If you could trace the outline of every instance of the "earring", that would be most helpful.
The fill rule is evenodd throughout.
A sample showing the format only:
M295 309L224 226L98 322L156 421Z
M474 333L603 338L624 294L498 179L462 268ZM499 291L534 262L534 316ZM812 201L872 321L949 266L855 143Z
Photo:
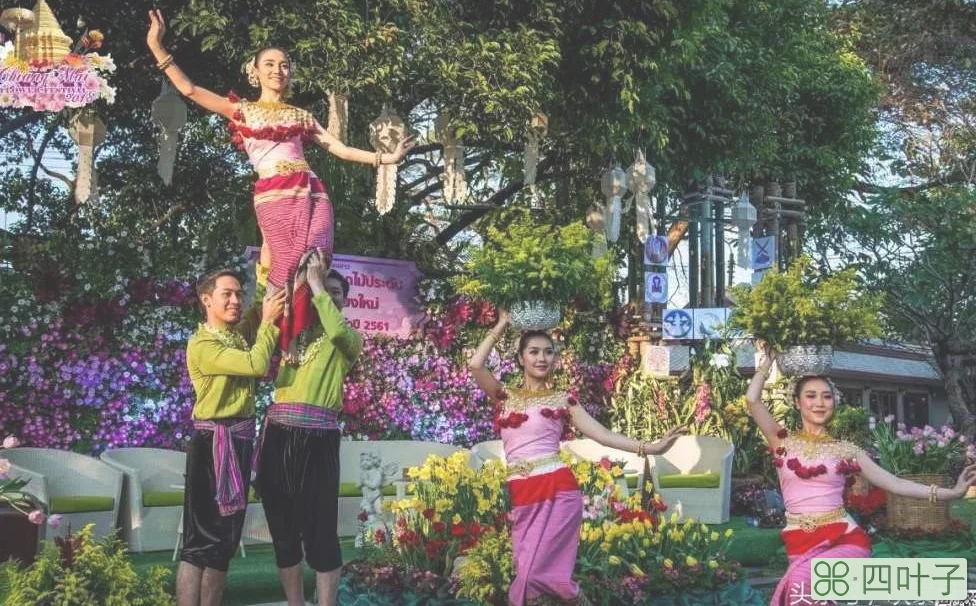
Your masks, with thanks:
M247 75L248 83L254 88L260 88L260 82L258 78L257 72L254 66L249 64L247 68Z

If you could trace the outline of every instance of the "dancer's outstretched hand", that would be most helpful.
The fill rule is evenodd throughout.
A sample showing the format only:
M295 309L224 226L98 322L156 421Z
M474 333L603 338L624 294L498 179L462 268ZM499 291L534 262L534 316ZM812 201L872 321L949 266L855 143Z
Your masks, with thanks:
M408 135L399 141L393 153L395 159L395 163L399 163L404 158L408 151L414 147L415 143L413 135Z
M166 30L166 26L160 9L154 9L149 11L150 26L147 35L147 44L150 49L163 49L163 40Z
M661 454L668 451L679 437L689 434L689 427L681 425L670 429L658 440L648 446L646 450L647 454Z
M283 314L286 302L287 290L281 290L276 293L265 296L262 306L262 321L269 323L275 323Z
M497 326L506 326L510 324L511 320L510 314L508 310L498 306L497 311L498 317Z
M963 469L959 476L957 483L953 490L956 493L955 498L960 498L964 497L970 487L976 485L976 463L972 463Z

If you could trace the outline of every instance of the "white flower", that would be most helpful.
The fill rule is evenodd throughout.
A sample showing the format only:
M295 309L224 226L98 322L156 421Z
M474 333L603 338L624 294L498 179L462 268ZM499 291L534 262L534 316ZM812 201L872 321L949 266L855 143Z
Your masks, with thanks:
M14 44L9 40L0 45L0 61L2 61L10 54L14 52Z
M869 419L869 429L873 430L876 426L876 419L874 416L870 416Z
M888 424L892 423L895 419L895 415L891 414L884 416L884 422Z
M710 360L710 365L717 368L727 368L730 364L730 357L726 354L715 354Z

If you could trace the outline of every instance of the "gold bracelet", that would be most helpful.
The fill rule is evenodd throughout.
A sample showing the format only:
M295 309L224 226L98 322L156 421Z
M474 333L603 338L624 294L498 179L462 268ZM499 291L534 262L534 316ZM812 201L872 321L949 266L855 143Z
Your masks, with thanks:
M157 68L161 71L164 71L173 64L174 58L172 53L165 58L157 64Z
M645 441L640 441L638 446L637 455L640 457L644 457L647 455L646 450L646 446L647 442Z
M935 484L931 484L929 492L929 499L930 503L937 503L937 494L938 486Z

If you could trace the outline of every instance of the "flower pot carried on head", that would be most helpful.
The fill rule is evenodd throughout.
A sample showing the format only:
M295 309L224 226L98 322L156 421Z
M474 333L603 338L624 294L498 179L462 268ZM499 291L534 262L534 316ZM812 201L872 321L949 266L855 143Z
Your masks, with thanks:
M514 328L521 330L548 330L556 327L561 320L561 313L558 305L554 303L545 301L527 301L515 303L510 310L511 323Z
M888 526L895 529L906 530L920 529L927 532L938 532L944 530L950 522L949 509L950 504L947 500L932 503L925 499L916 499L896 495L889 492L887 496L887 522ZM929 473L919 474L905 474L898 477L925 485L930 485L934 484L940 487L950 487L945 474Z
M812 346L794 346L785 348L776 361L781 372L788 376L823 375L828 373L832 366L833 348L828 345L816 345Z

